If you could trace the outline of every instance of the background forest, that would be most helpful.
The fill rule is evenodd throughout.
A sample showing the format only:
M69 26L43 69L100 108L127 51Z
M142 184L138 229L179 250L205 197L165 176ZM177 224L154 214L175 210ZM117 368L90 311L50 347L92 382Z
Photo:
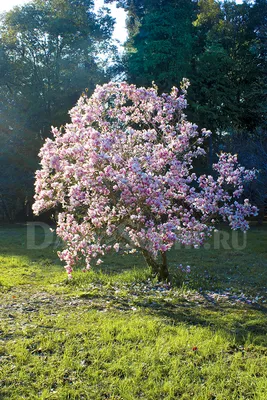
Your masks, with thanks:
M179 85L184 76L192 82L188 92L188 119L214 132L207 146L209 163L195 166L207 171L216 159L216 154L222 150L238 153L240 161L247 167L256 167L259 171L257 182L247 190L251 200L259 206L263 216L267 194L267 0L259 0L237 4L233 1L189 0L106 0L105 3L115 3L126 11L128 38L124 46L124 52L120 54L112 35L115 21L107 7L95 11L94 0L35 0L1 15L0 31L0 219L9 221L30 219L32 198L34 190L34 174L38 166L38 152L46 137L50 136L51 125L58 127L69 120L68 113L84 90L91 94L96 85L113 80L125 80L136 85L151 86L152 80L157 84L161 93Z

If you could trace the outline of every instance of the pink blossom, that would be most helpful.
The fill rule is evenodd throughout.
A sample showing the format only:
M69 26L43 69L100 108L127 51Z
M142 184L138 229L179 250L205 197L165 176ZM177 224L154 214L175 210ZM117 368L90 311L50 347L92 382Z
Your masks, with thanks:
M113 248L117 252L127 244L131 248L148 252L154 258L171 249L176 241L197 247L203 244L214 228L213 223L215 215L228 222L232 229L248 230L246 218L257 213L257 209L249 204L249 200L241 201L245 183L255 178L255 171L246 170L238 164L236 155L222 153L214 167L214 175L197 175L193 170L192 164L195 158L205 156L204 141L211 133L205 130L198 132L197 126L187 121L184 112L187 82L181 94L177 88L173 88L171 94L158 95L156 86L146 89L123 83L113 82L97 87L90 99L83 95L70 112L71 122L62 129L52 128L54 139L47 139L40 152L41 168L36 174L34 213L38 214L43 211L60 206L62 210L59 214L57 232L67 247L60 254L60 258L65 261L67 273L71 276L73 268L80 261L89 269L92 262L100 265L102 256Z

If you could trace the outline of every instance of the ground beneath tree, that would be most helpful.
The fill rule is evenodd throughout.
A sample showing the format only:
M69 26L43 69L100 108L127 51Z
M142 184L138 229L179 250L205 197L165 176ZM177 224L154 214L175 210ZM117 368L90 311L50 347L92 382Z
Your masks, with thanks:
M31 315L43 313L53 316L58 315L62 311L66 312L73 309L82 307L84 311L95 310L99 312L115 311L120 312L134 312L141 309L151 310L153 312L181 312L189 317L192 312L196 312L198 308L209 310L218 311L226 307L233 307L250 308L262 311L267 313L266 300L264 296L249 297L241 293L237 294L232 292L231 290L196 292L187 291L181 292L167 284L154 284L150 281L126 285L122 287L112 286L107 287L99 283L93 283L87 286L86 290L80 291L76 294L57 294L48 292L44 290L36 290L30 285L26 285L8 290L0 295L0 320L4 323L8 323L9 329L8 336L18 328L18 323L23 327L31 324ZM0 331L0 340L5 340L4 333Z

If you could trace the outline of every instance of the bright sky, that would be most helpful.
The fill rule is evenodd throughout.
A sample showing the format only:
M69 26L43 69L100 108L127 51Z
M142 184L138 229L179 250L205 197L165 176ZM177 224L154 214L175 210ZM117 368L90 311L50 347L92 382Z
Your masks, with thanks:
M115 4L111 4L110 7L112 14L113 17L116 18L117 22L114 31L114 38L119 40L122 43L126 40L127 34L125 26L125 14L123 10L121 9L117 9ZM0 13L5 12L3 11L8 11L17 5L22 5L30 2L30 0L0 0ZM98 8L104 5L104 0L96 0L95 3L97 8Z

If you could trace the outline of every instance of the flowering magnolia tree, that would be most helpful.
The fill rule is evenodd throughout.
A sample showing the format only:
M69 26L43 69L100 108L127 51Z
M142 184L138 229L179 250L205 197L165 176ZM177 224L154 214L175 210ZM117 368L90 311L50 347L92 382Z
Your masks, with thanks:
M110 83L97 87L91 98L82 95L75 107L70 111L71 123L60 130L53 128L54 140L47 139L40 152L41 168L36 174L36 191L34 209L35 214L59 206L57 233L67 245L60 255L70 278L74 266L83 263L85 271L95 264L99 265L102 261L100 257L113 249L117 251L140 250L154 274L161 280L168 279L167 253L177 241L187 245L200 246L212 231L215 216L220 216L224 221L228 221L232 229L248 230L248 224L244 218L257 213L257 209L249 204L248 200L241 201L245 182L254 178L255 173L245 169L238 164L236 155L221 154L218 161L214 166L214 175L197 175L193 168L194 159L204 155L203 141L211 133L203 129L200 134L195 125L187 121L183 111L186 106L186 81L181 93L174 87L170 94L158 95L156 87L145 89L126 83Z

